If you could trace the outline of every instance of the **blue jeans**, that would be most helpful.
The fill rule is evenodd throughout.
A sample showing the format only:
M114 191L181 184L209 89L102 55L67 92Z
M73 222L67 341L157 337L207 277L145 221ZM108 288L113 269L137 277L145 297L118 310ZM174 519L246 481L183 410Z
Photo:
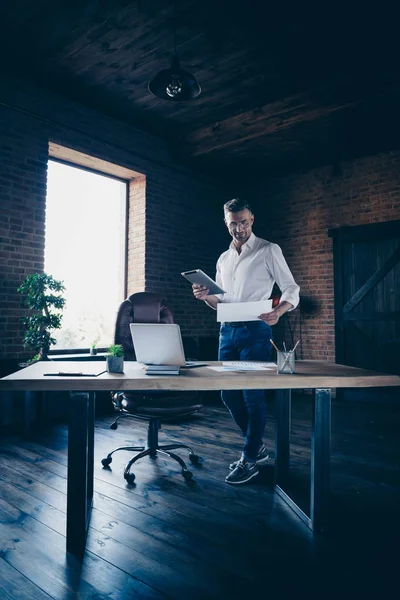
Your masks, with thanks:
M243 454L244 459L251 462L255 461L261 445L266 423L266 403L264 390L225 390L221 392L222 400L242 432L245 439ZM239 327L234 327L225 324L221 324L219 343L219 361L226 361L239 360L246 361L269 361L271 353L270 339L272 335L270 326L262 321L253 321Z

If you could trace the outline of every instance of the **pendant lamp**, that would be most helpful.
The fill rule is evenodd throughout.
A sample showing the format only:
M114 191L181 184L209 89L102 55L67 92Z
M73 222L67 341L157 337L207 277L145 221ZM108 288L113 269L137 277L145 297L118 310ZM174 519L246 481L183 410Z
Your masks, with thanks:
M179 59L177 55L176 46L176 40L175 9L174 12L174 55L169 69L162 70L154 76L148 85L149 91L154 95L162 99L172 101L187 101L195 98L199 96L201 92L201 88L194 76L189 72L181 68Z
M171 67L160 71L150 82L148 86L149 91L154 95L164 100L177 101L185 101L193 99L199 96L201 92L200 86L193 75L180 67L180 63L176 53L172 60Z

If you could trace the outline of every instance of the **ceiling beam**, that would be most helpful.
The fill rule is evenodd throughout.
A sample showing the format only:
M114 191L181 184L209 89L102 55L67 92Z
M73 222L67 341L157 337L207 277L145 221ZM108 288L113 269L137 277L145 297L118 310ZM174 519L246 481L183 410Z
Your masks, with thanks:
M269 103L255 109L248 110L229 118L201 128L188 132L185 139L187 151L193 156L207 154L213 151L243 143L244 141L280 132L301 123L317 120L340 110L359 104L363 99L362 90L337 84L322 89L301 93L285 99Z

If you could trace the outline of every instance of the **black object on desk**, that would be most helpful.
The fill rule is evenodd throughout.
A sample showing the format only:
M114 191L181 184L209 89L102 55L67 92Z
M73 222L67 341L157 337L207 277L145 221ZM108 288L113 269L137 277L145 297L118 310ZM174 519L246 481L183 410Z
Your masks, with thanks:
M71 372L46 373L42 375L44 376L71 376L76 377L74 376L83 377L96 377L106 372L106 370L104 370L99 373L94 374L92 373Z

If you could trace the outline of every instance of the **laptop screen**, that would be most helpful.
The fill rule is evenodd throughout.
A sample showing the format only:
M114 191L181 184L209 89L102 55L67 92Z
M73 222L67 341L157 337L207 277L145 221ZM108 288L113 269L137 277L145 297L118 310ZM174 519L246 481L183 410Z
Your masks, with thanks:
M185 366L185 358L179 324L163 324L131 323L130 328L137 361L145 364L160 365L170 365Z

